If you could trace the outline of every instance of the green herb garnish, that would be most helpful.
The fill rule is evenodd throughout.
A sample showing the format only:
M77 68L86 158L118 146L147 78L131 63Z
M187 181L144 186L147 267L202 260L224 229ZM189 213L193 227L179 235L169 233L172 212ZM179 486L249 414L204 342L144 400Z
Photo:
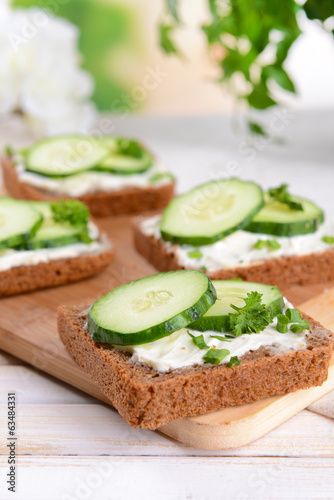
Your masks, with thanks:
M150 177L149 181L152 183L156 183L165 178L170 180L172 183L175 179L174 176L168 172L163 172L165 173L157 173Z
M228 365L229 368L233 368L231 367L236 366L240 365L240 362L237 356L233 356L233 358L232 356Z
M206 266L202 266L201 265L200 270L205 271L207 271L207 267Z
M226 349L215 349L211 348L203 357L202 359L206 362L211 364L218 365L224 358L230 354L230 351Z
M258 333L265 329L273 320L273 316L270 307L261 303L262 294L258 292L254 291L247 294L247 298L244 298L245 306L240 308L232 304L230 305L237 313L229 313L230 330L236 337L246 333L249 334Z
M303 207L302 204L297 202L292 199L292 195L287 191L288 185L286 184L282 184L281 186L277 188L273 188L269 190L269 196L274 200L284 204L288 205L290 209L298 211L303 211Z
M281 246L279 242L277 240L273 239L271 240L259 240L255 243L253 248L261 250L265 248L269 250L269 251L273 251L281 248Z
M195 258L193 259L202 258L203 256L203 255L200 251L196 250L192 250L194 251L190 251L186 254L191 258Z
M303 319L299 310L290 308L286 310L286 315L282 314L277 315L278 323L277 321L276 330L283 334L288 332L288 324L291 323L290 329L293 333L297 333L303 330L310 328L308 321Z
M204 340L204 336L202 335L197 336L193 335L188 331L188 334L192 337L192 341L193 341L195 345L201 349L208 349L211 347L207 345Z
M53 215L53 219L55 222L64 223L66 222L74 226L87 226L89 219L89 211L87 207L81 202L77 200L62 200L60 201L51 203L51 208Z
M332 245L334 245L334 236L323 236L322 241L325 243Z
M217 335L210 335L211 338L213 338L217 339L221 341L225 341L230 342L234 339L230 337L221 336Z
M135 140L123 138L120 138L116 140L117 148L117 153L125 156L129 156L135 158L140 158L142 157L144 152L142 146Z
M7 156L13 156L14 154L14 150L11 145L7 145L4 147L4 151Z
M287 316L283 314L278 314L277 317L277 322L276 329L278 332L283 334L288 332L288 328L289 320Z

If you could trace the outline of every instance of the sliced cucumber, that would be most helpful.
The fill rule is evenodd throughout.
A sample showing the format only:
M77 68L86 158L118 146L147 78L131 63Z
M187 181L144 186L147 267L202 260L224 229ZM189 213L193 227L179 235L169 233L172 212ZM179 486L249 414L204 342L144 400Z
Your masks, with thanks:
M26 245L26 248L32 250L36 249L61 247L82 242L89 243L91 240L88 235L86 226L75 226L66 222L58 223L53 220L53 213L51 209L51 203L47 202L31 202L30 204L41 213L44 219L42 224L36 233L34 237L29 240Z
M180 329L202 316L214 303L216 299L215 290L210 280L202 272L183 270L157 274L120 286L93 304L88 315L88 324L89 332L93 340L104 343L120 345L135 345L148 343L167 336Z
M163 213L160 230L163 239L175 243L195 246L211 244L217 241L240 228L244 227L264 205L263 193L261 187L254 183L232 178L231 179L208 183L200 186L183 195L177 197L173 199Z
M94 167L94 170L104 171L119 175L126 175L139 174L146 171L152 166L153 162L152 155L137 141L132 139L120 138L106 137L102 139L102 144L109 148L109 155L98 165Z
M204 331L229 332L229 325L228 314L236 311L229 306L232 304L242 308L245 304L243 299L247 297L247 292L256 291L262 294L262 303L270 307L274 316L282 312L284 305L283 295L279 291L278 287L256 283L244 282L237 280L214 280L213 283L217 293L217 302L210 308L208 312L199 319L190 325L189 328L200 331Z
M90 169L103 161L108 155L108 149L100 142L92 138L81 136L63 136L50 139L45 139L38 142L26 153L26 170L49 177L66 177Z
M35 208L31 206L29 202L17 200L7 197L0 197L0 249L7 248L19 248L25 245L28 239L34 236L38 229L41 225L43 220L42 216Z
M256 214L245 230L250 232L290 237L290 236L301 235L315 232L324 221L324 212L315 203L303 198L293 196L292 200L302 204L303 210L293 210L286 204L281 203L277 201L270 201Z

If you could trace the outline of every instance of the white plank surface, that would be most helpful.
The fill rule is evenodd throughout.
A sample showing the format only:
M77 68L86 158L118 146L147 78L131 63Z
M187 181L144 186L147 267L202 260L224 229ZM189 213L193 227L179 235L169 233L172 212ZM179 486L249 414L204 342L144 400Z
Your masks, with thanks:
M51 457L21 457L17 494L4 491L4 486L0 485L1 500L92 500L208 500L258 500L262 498L274 500L290 499L299 500L327 500L333 498L334 484L334 459L266 458L232 458L136 457ZM0 464L6 466L2 458Z
M334 457L334 425L331 419L305 411L301 412L287 422L253 443L243 447L226 450L212 451L196 449L181 444L157 432L132 428L114 411L102 404L85 405L79 404L60 405L50 404L30 405L20 404L17 412L19 453L37 455L146 455L157 456L161 455L176 456L273 456ZM6 428L6 406L0 406L0 429ZM0 454L6 454L6 450L0 450Z

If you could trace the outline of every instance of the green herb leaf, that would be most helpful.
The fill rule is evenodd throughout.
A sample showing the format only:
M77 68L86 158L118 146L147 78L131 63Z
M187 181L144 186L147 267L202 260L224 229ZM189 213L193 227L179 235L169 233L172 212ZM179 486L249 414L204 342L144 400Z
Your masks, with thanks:
M150 179L149 179L151 183L156 183L163 179L167 179L171 181L172 183L175 179L174 176L168 172L163 172L165 173L157 173L150 177Z
M273 188L269 190L269 196L274 200L287 205L293 210L299 211L303 211L303 207L302 204L293 200L291 194L287 191L288 185L286 184L282 184L281 186L277 188Z
M262 294L254 291L247 294L247 298L243 299L245 302L245 306L240 308L232 304L230 305L237 313L229 313L230 328L234 335L237 336L247 333L247 334L258 333L266 328L273 320L273 316L270 307L261 303Z
M278 314L277 317L277 322L276 329L278 332L283 334L288 332L288 329L289 319L286 315L282 314Z
M144 152L143 148L139 143L138 141L131 139L124 138L120 138L116 140L117 149L117 153L121 155L128 156L135 158L140 158L142 157Z
M290 330L294 333L297 333L303 330L309 329L310 328L309 324L307 320L303 320L298 324L294 324L290 326Z
M13 156L14 152L14 150L11 145L7 145L4 147L4 151L7 156Z
M290 323L298 323L302 321L302 317L300 311L296 309L288 308L290 309L287 309L285 314L289 320Z
M230 354L230 351L226 349L215 349L211 348L203 357L202 359L206 362L211 364L218 365L224 358Z
M179 23L180 21L178 11L178 0L166 0L166 4L167 10L176 22Z
M229 368L233 368L232 367L240 365L240 362L237 356L232 356L228 365Z
M254 249L258 249L260 250L265 248L269 250L269 251L273 251L281 248L281 246L279 242L277 240L273 239L271 240L259 240L255 243L253 247Z
M53 213L53 218L55 222L64 223L66 222L74 226L87 226L89 219L90 214L88 209L83 203L78 200L60 200L60 201L51 203L51 209Z
M171 34L172 34L174 30L174 26L164 24L160 24L159 30L160 40L160 45L164 51L168 54L175 53L173 54L178 54L179 52L177 48L171 38Z
M211 347L207 345L204 340L204 336L202 335L196 336L192 334L188 331L188 334L192 337L192 341L193 341L195 345L201 349L208 349Z
M323 236L322 241L328 244L333 245L334 245L334 236Z
M234 339L230 337L226 337L217 335L210 335L211 338L213 338L217 339L221 341L231 342Z
M205 272L206 270L207 272L207 267L205 266L201 266L200 269L201 270Z
M196 250L192 250L194 251L190 251L186 254L191 258L198 259L198 258L202 258L203 256L203 255L200 251Z
M249 121L248 123L248 127L251 133L265 137L269 136L261 125L255 122Z

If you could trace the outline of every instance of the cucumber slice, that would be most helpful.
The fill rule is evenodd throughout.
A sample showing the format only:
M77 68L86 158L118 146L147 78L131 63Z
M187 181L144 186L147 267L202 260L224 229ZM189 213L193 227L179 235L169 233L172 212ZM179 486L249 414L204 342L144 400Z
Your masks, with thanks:
M262 302L270 307L274 316L282 312L284 305L283 295L279 291L278 287L256 283L248 282L244 282L237 280L216 280L212 281L217 293L217 301L209 310L206 314L189 326L189 328L200 331L229 332L229 327L228 314L236 311L230 307L230 303L242 308L245 304L243 298L247 298L247 292L256 291L262 294Z
M94 167L94 170L100 171L104 171L119 175L126 175L139 174L149 169L153 163L153 157L137 140L122 138L106 137L101 139L103 144L109 148L109 155L98 165Z
M291 209L288 205L275 201L268 202L255 216L245 230L250 232L290 237L297 235L302 235L315 232L324 221L324 212L315 203L303 198L293 196L292 200L302 204L304 210L298 211Z
M163 213L160 230L163 239L175 243L196 246L211 244L219 240L249 223L257 212L263 207L264 203L262 188L254 183L233 178L226 180L204 184L183 195L177 197L173 199Z
M50 177L64 177L73 175L86 170L90 169L104 160L108 155L108 149L98 141L92 138L87 138L83 136L63 136L50 139L45 139L38 142L31 148L26 155L26 170L42 175Z
M120 286L93 304L88 315L88 326L90 335L93 340L104 343L120 345L135 345L148 343L170 335L175 331L180 329L202 316L214 303L216 299L215 289L207 276L198 271L181 270L157 274Z
M31 206L29 202L13 199L9 197L0 197L0 249L9 248L19 248L25 245L27 240L32 237L33 237L42 223L43 219L41 214Z
M25 248L32 250L44 248L50 248L61 247L82 242L87 243L92 241L88 235L86 226L75 226L68 223L58 223L53 220L53 213L51 209L51 203L47 202L31 202L31 205L40 212L44 219L42 224L33 238L28 241Z

